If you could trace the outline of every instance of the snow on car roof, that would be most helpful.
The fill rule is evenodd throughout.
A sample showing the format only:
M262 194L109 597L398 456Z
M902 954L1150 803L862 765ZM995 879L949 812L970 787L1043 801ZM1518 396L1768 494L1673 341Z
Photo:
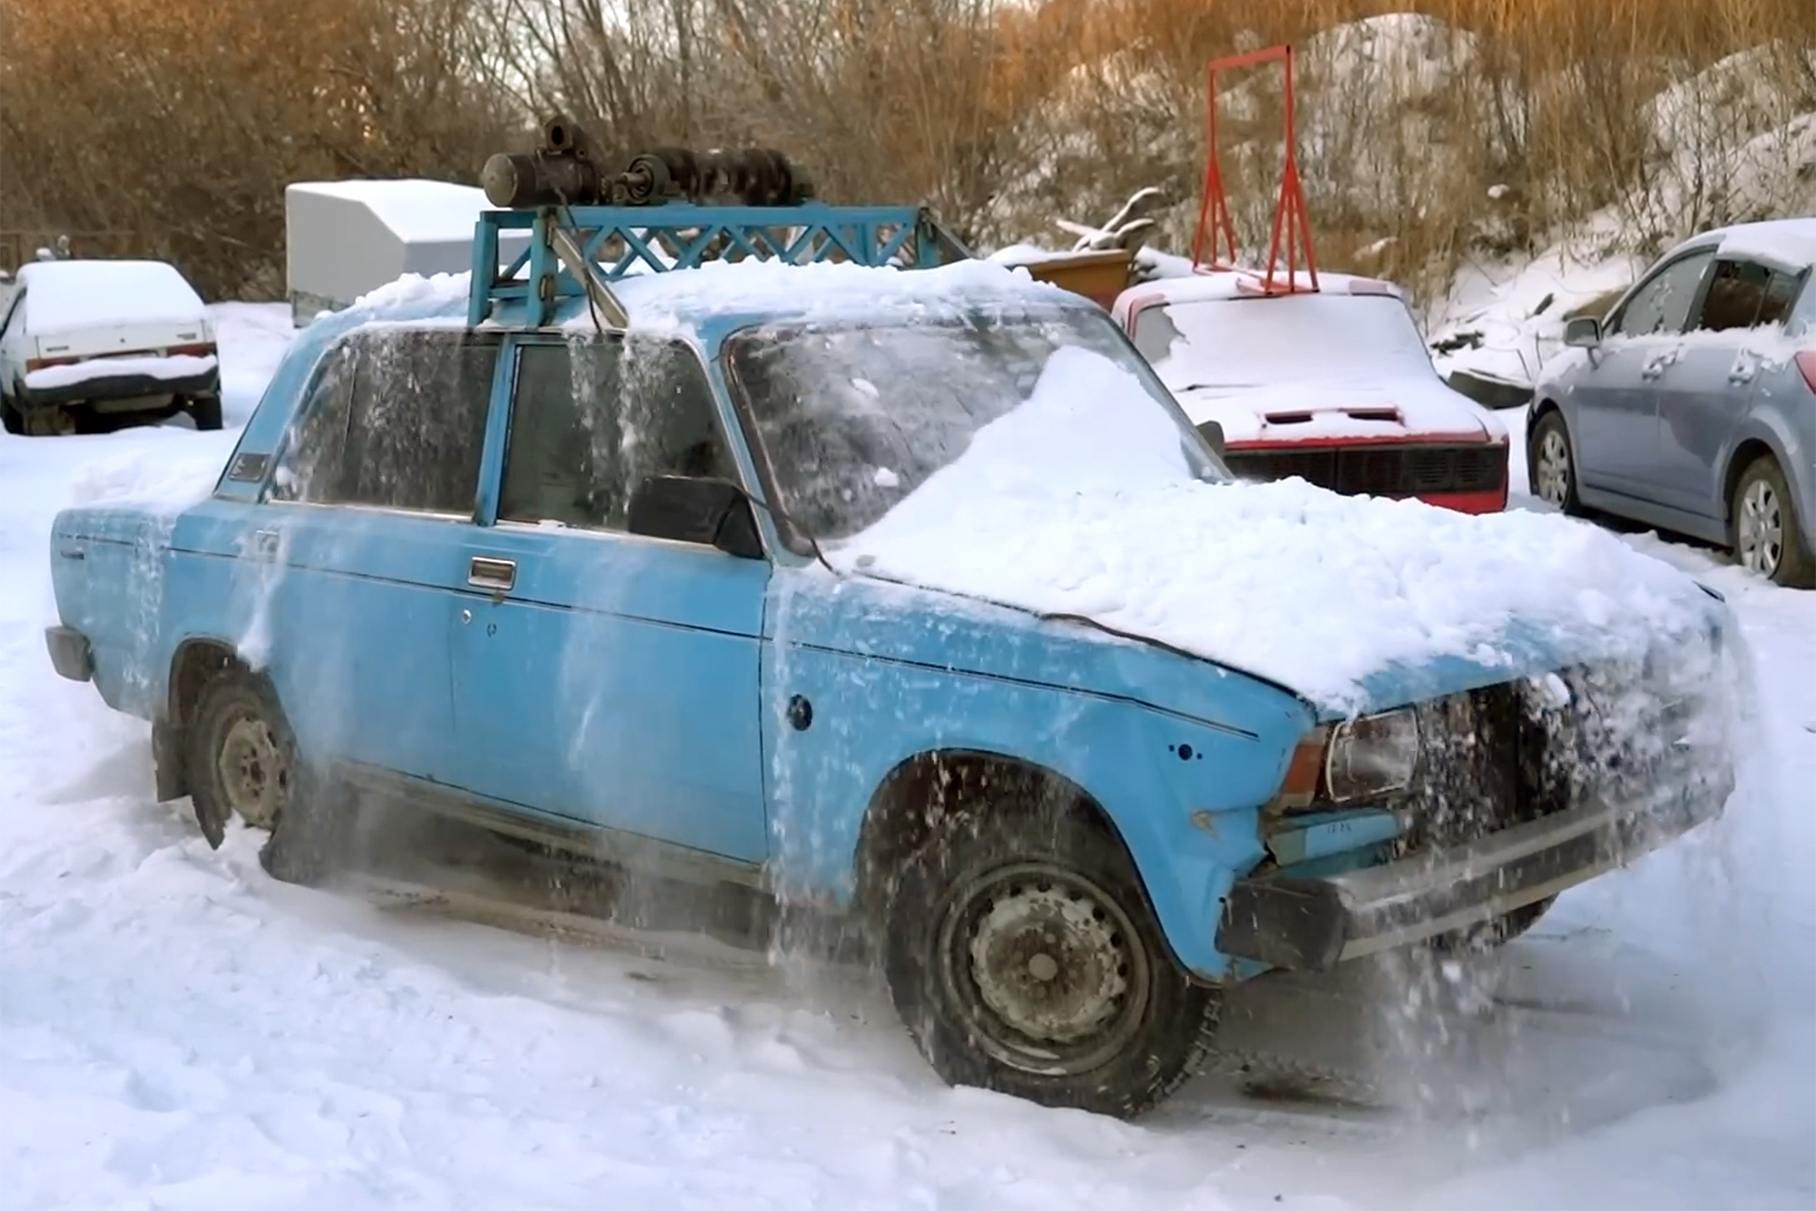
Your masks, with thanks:
M205 306L195 290L174 267L165 262L122 260L65 260L28 263L20 268L17 279L27 293L24 306L26 331L37 335L80 329L130 324L200 322L205 316Z
M493 209L481 188L425 179L381 179L293 183L286 190L328 197L364 204L387 228L408 240L431 242L472 240L480 212Z
M1705 234L1718 240L1718 255L1724 258L1762 261L1799 271L1816 264L1816 218L1796 218L1737 225L1721 229Z
M910 270L839 263L792 265L769 261L709 262L697 268L632 274L610 285L638 328L675 328L718 316L764 315L782 319L811 319L822 314L934 313L955 302L1002 302L1089 307L1095 306L1062 288L1033 280L1026 271L977 260L964 260L939 268ZM408 275L360 297L347 311L366 320L407 319L420 322L464 317L470 274ZM594 321L584 299L573 299L562 305L559 322L565 327L588 328Z

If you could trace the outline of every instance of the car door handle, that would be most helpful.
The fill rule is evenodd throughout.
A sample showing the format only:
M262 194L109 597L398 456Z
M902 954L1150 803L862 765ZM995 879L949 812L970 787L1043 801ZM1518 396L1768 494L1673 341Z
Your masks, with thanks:
M515 562L511 560L479 556L475 556L470 559L467 581L470 586L506 593L514 586L516 567Z
M280 538L276 531L268 530L259 530L254 533L254 555L261 560L274 560L279 552Z

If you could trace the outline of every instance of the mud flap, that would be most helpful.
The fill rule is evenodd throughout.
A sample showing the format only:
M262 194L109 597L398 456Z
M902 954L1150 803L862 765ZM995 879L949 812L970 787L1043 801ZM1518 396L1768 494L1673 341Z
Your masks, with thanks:
M161 803L178 799L189 793L184 765L180 733L166 721L160 718L152 721L152 741L156 800Z

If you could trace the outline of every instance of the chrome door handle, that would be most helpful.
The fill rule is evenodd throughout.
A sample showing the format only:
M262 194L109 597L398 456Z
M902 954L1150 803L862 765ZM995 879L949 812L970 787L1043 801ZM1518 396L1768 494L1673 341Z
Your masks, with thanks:
M470 559L467 581L470 586L506 593L514 586L516 567L515 561L479 556L475 556Z
M267 560L275 558L279 552L280 538L278 532L271 530L259 530L254 533L254 551L258 558Z

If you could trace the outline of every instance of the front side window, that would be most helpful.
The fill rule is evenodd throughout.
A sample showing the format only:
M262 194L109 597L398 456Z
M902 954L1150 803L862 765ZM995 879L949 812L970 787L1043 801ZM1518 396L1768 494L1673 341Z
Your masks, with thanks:
M1774 269L1767 284L1756 326L1782 325L1789 321L1808 277L1807 273L1793 273L1780 269Z
M523 346L518 352L499 512L503 520L598 529L624 529L630 495L644 476L681 475L737 480L736 467L718 426L711 388L698 357L683 343L608 336Z
M1611 325L1612 331L1629 337L1681 333L1685 330L1703 274L1713 257L1713 251L1692 254L1666 265L1640 287Z

